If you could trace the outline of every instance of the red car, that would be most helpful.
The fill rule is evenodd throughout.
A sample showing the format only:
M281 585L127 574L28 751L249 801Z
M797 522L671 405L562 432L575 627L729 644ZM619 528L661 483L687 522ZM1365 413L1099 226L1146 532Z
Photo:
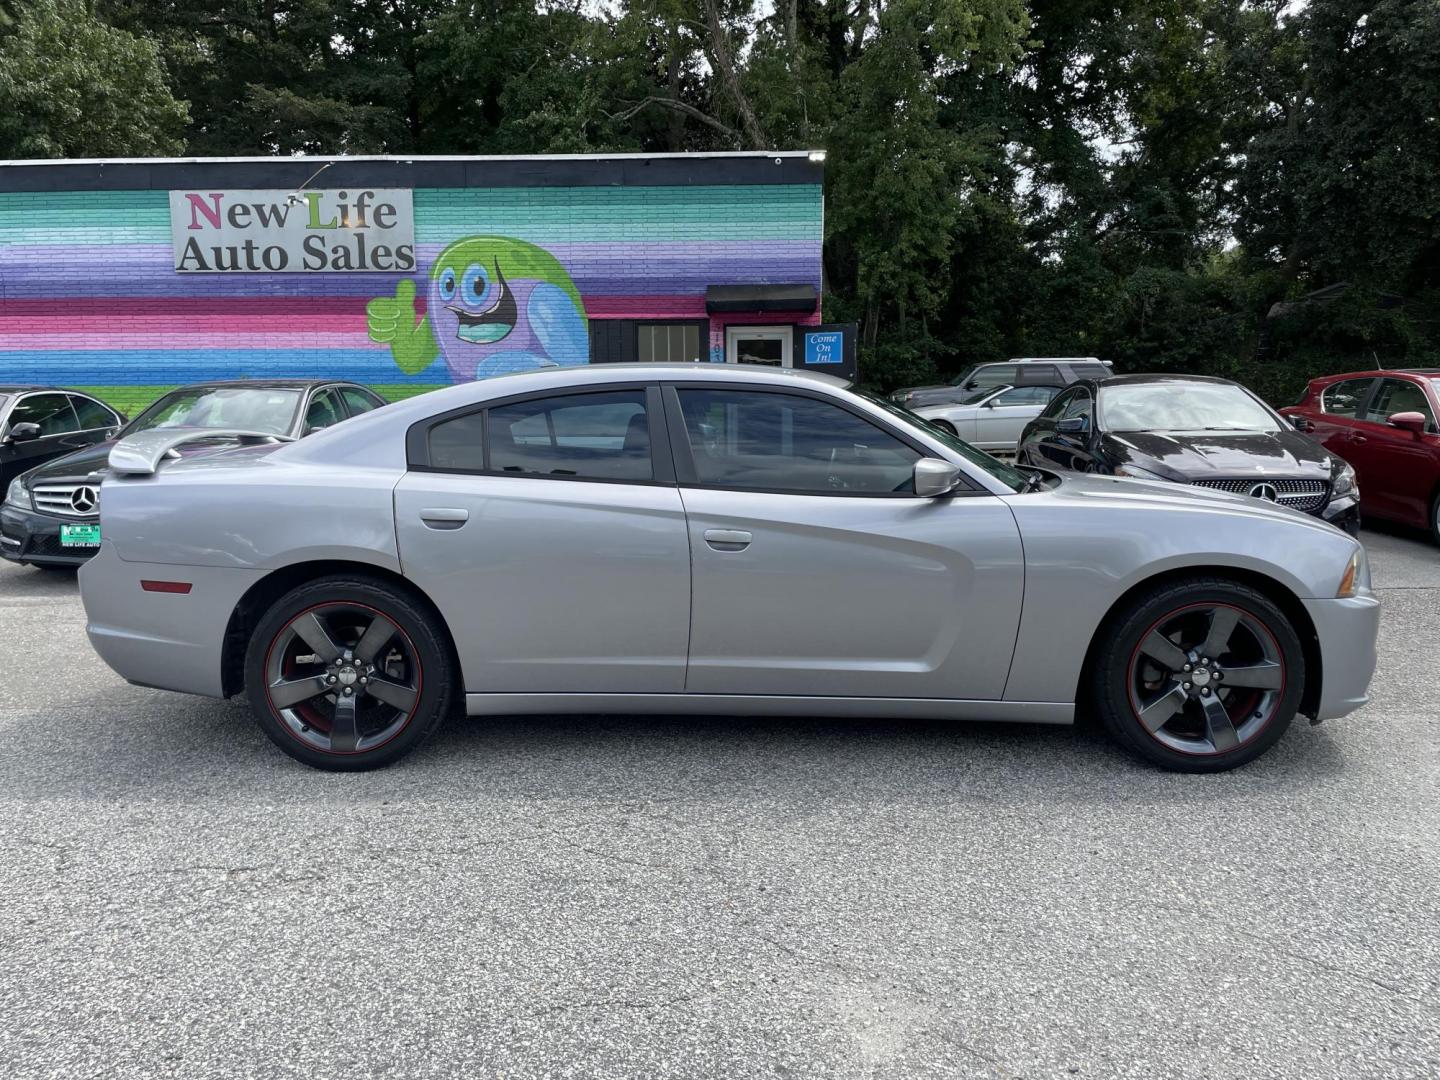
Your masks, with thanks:
M1362 514L1428 528L1440 544L1440 430L1435 419L1440 413L1440 369L1406 369L1360 372L1313 379L1299 404L1280 410L1299 427L1356 469Z

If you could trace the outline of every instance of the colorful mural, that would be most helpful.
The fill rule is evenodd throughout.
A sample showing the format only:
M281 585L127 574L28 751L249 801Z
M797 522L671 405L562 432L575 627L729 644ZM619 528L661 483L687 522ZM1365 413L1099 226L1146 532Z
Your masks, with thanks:
M0 192L0 379L89 387L130 410L170 386L203 379L296 376L357 378L394 397L520 365L583 362L586 321L705 319L704 292L710 283L821 282L822 199L819 184L688 184L668 186L632 185L414 188L415 271L225 274L174 272L167 189ZM483 310L500 295L515 303L515 323L502 337L503 316ZM710 320L712 349L722 344L726 318ZM245 186L245 163L236 163L231 187Z
M414 282L401 280L393 296L376 298L366 307L370 339L389 344L398 367L407 374L421 372L442 354L453 382L548 366L578 365L588 361L588 333L582 297L566 271L552 255L535 245L506 237L474 236L452 243L436 257L428 276L424 316L416 323Z

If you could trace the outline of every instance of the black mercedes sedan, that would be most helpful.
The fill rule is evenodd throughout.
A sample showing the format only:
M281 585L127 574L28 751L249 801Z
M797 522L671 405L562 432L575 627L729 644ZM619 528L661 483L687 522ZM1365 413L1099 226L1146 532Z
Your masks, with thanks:
M1353 534L1359 532L1359 495L1353 467L1293 426L1245 387L1224 379L1178 375L1127 375L1078 382L1057 396L1023 431L1017 449L1017 464L1196 485L1266 500L1322 518Z
M190 444L187 453L202 453L236 445L236 438L219 432L244 431L286 439L295 439L386 403L376 393L358 384L328 380L247 380L190 385L167 393L118 431L107 430L103 441L57 458L10 480L0 503L0 557L50 570L78 566L94 555L100 545L99 492L110 449L119 438L155 428L209 428L217 430L217 439Z

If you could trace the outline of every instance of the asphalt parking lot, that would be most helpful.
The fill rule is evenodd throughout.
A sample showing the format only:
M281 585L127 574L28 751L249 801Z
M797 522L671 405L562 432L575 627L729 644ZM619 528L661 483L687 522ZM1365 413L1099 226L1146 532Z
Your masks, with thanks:
M241 707L127 687L89 651L74 579L0 565L0 1076L8 1077L804 1077L1436 1077L1440 1063L1440 552L1407 532L1366 535L1386 608L1373 703L1347 720L1295 727L1273 753L1238 774L1175 776L1137 765L1086 731L977 725L667 718L475 720L453 724L425 749L390 771L345 777L306 770L270 746Z

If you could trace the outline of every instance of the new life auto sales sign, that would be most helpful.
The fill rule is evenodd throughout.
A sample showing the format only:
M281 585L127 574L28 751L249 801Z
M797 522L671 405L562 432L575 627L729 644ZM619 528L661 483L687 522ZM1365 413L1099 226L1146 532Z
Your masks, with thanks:
M361 189L351 190L172 190L169 194L174 270L185 273L402 272L415 269L412 193L409 189Z

